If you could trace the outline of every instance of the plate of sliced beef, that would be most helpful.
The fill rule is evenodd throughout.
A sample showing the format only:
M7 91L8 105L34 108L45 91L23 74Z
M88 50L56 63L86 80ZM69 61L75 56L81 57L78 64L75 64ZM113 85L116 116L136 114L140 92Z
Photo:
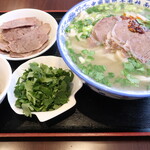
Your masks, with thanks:
M50 47L55 43L57 30L58 25L55 19L49 14L41 10L35 9L17 9L19 10L14 10L6 13L0 16L0 55L2 55L8 60L24 60L32 58L42 54L48 50L50 50Z

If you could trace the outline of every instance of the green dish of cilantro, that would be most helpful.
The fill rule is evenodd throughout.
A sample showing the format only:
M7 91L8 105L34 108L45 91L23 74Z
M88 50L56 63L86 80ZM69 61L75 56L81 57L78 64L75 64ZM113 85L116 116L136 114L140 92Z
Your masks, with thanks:
M27 116L32 116L31 112L41 112L54 110L58 108L64 104L68 102L68 99L71 93L71 83L73 79L74 75L73 74L70 70L65 70L61 68L57 68L49 67L48 66L44 64L39 64L34 62L29 64L29 67L18 80L15 87L14 93L17 98L15 105L17 107L23 109L23 113Z

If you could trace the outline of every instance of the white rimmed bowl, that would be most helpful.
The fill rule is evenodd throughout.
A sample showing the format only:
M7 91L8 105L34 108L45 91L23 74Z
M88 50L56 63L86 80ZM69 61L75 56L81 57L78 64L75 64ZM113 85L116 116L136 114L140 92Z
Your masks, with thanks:
M125 0L121 1L117 0L85 0L81 2L72 7L64 16L60 22L59 25L57 35L57 43L59 51L62 57L71 70L87 84L95 91L101 94L112 98L119 99L127 99L125 100L132 99L137 99L146 97L150 97L150 91L141 92L139 91L125 91L118 89L112 88L99 83L89 77L83 73L81 71L72 60L66 47L66 35L65 31L68 26L77 15L82 11L90 7L106 3L118 2L129 3L127 2L138 4L144 7L150 7L150 2L145 0L141 0L137 1L133 0L134 1Z
M41 10L28 8L23 8L25 9L19 9L7 12L0 16L0 25L1 25L5 22L10 21L16 19L28 17L35 17L44 23L49 23L51 27L51 29L49 35L49 42L47 46L41 51L37 53L33 54L29 56L16 58L10 57L9 54L3 54L3 55L7 60L11 60L16 61L29 59L40 55L44 53L45 52L50 49L50 47L54 44L56 40L56 36L57 30L58 25L54 17L49 14L48 13Z
M12 71L11 67L7 60L2 56L0 54L0 104L4 99L5 97L11 81Z
M46 64L46 65L58 68L67 69L69 69L61 57L51 56L42 56L30 60L24 63L17 68L13 73L11 82L9 90L7 94L8 96L8 101L12 109L18 114L23 115L23 111L15 106L15 103L17 99L14 94L14 91L16 83L19 77L22 76L23 72L29 67L29 63L34 62ZM59 108L55 110L51 111L41 112L32 112L32 114L36 115L40 122L43 122L53 118L66 111L73 107L76 103L75 97L74 97L76 92L82 87L82 83L80 79L75 75L73 80L72 83L72 89L71 94L67 103L63 105Z

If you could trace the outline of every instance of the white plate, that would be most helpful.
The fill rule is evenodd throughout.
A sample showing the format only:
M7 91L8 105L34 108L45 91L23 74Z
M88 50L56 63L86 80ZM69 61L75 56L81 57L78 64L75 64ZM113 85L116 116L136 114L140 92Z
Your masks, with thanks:
M20 18L31 17L35 17L44 23L49 23L51 27L51 30L49 36L49 43L47 47L38 53L25 57L17 58L13 58L6 54L0 54L1 55L2 55L8 60L18 61L19 60L24 60L32 58L40 55L45 52L54 44L56 40L56 36L58 25L55 19L49 14L41 10L35 9L30 9L26 8L24 9L20 9L11 11L4 14L0 16L0 25L1 25L5 22L16 19Z
M5 97L11 81L12 71L11 67L9 63L6 59L1 56L0 57L0 104L4 99Z
M13 72L12 79L10 86L10 87L7 94L8 98L8 101L12 109L18 114L23 115L23 111L15 106L15 103L17 99L14 94L14 91L16 83L19 77L22 76L23 73L25 69L26 69L29 67L29 63L34 62L46 64L46 65L58 68L69 69L66 65L62 58L61 57L49 56L42 56L30 60L24 63L20 66ZM68 103L67 103L63 105L59 108L55 110L51 111L43 112L32 112L32 114L35 114L41 123L42 122L46 121L64 112L73 107L76 103L75 97L74 96L77 91L82 87L82 81L75 75L74 75L72 91L71 90L71 95L70 95Z

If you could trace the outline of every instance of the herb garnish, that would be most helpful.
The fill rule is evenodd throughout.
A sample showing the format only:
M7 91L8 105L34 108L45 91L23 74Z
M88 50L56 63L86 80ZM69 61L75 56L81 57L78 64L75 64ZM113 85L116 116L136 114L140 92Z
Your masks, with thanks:
M140 81L137 77L136 79L136 75L150 75L150 69L144 64L132 57L128 58L128 61L123 63L123 69L120 73L120 76L115 76L115 73L111 72L108 72L106 66L102 65L98 65L92 64L92 62L94 59L94 51L86 50L86 49L81 51L80 53L75 53L73 49L70 48L70 45L68 41L67 40L66 44L69 51L71 57L74 62L79 68L82 72L90 77L96 81L100 83L104 84L108 86L113 86L111 85L117 84L123 86L130 86L139 87Z
M69 70L63 70L62 68L58 68L48 67L47 65L43 64L33 63L28 64L30 65L29 69L25 70L25 71L22 76L18 79L14 92L17 99L16 104L15 102L16 107L21 108L22 108L25 115L28 116L32 116L31 113L33 111L37 112L53 110L58 108L64 104L68 102L68 98L70 95L71 89L70 84L72 81L74 76L72 72Z

